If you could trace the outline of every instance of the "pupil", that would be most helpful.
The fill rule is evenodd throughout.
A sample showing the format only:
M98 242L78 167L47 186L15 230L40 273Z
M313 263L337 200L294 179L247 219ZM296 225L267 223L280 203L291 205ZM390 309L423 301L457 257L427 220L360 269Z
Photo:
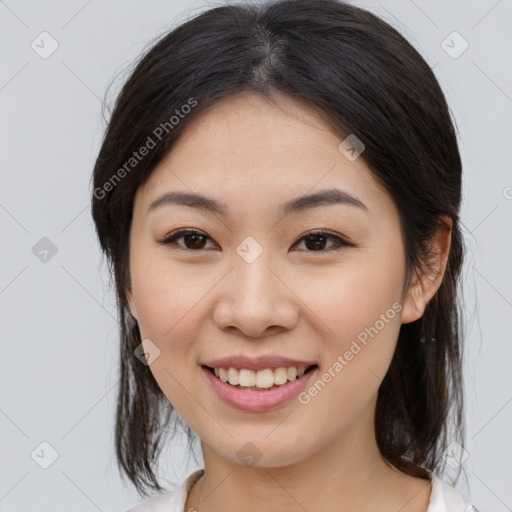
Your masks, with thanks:
M307 239L312 240L314 240L313 244L314 244L315 249L322 249L324 244L322 243L322 239L324 243L325 241L325 237L322 235L312 235L307 238ZM309 249L310 248L307 242L306 241L306 245ZM318 247L319 242L321 247Z
M201 240L198 241L198 239L204 238L203 235L195 234L190 234L185 236L187 236L187 241L190 241L190 237L195 237L195 241L192 241L192 245L193 247L188 247L190 245L188 243L187 245L188 249L189 248L202 248L201 244ZM196 247L198 243L200 247ZM202 241L204 245L204 240L202 240Z

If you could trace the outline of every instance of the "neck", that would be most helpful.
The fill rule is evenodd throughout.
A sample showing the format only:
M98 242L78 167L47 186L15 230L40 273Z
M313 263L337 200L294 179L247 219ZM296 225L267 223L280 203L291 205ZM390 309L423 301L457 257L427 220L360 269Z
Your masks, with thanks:
M204 475L194 486L188 496L185 509L193 508L200 512L224 511L229 512L238 511L242 503L245 512L260 512L264 510L279 510L283 512L318 512L328 510L336 510L340 512L375 510L382 512L423 512L427 509L431 490L430 482L404 474L385 461L378 449L374 433L373 420L374 407L369 407L359 422L322 449L291 464L275 467L247 466L221 456L206 443L202 443L205 466Z

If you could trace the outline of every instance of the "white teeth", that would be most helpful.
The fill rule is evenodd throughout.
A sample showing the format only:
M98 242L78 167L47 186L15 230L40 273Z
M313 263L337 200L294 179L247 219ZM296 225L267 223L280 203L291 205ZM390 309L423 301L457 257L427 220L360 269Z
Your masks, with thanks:
M265 389L271 388L273 386L282 385L289 381L293 381L300 377L305 373L306 367L303 366L298 368L294 367L287 368L283 367L277 368L275 370L267 369L256 371L248 369L222 368L214 368L214 373L221 381L226 382L234 386L240 386L249 388L254 387Z
M281 385L286 383L288 379L288 372L286 368L277 368L274 372L274 380L275 384Z
M242 369L239 371L238 380L238 384L244 387L250 387L255 386L256 382L256 375L255 371L247 369ZM230 368L233 370L236 372L236 369ZM232 383L230 382L230 384L234 384Z
M236 369L232 368L229 368L227 372L227 380L228 380L230 384L235 385L239 384L239 375Z
M264 369L256 373L255 385L260 388L270 388L275 384L273 371L270 369Z

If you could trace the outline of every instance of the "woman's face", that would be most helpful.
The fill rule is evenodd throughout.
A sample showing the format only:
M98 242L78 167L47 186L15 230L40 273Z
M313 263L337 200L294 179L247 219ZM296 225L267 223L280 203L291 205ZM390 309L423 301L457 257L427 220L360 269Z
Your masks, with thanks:
M373 435L373 417L377 391L392 359L400 326L419 317L403 292L405 280L405 261L397 208L385 189L378 185L361 157L355 159L338 148L342 140L331 133L318 116L300 104L282 95L273 96L279 106L260 96L245 93L219 102L188 126L170 154L155 169L146 184L136 194L130 240L130 310L137 320L152 372L164 394L198 436L223 457L239 463L249 451L258 466L281 466L298 462L335 443ZM319 368L303 376L307 383L281 405L244 410L221 398L201 364L223 357L240 356L255 358L268 355L315 363ZM164 200L151 209L150 205L169 192L204 195L209 202L181 204ZM308 196L336 189L356 199L350 201L304 201ZM159 241L182 229L197 231L197 236L187 234L166 245ZM229 391L243 401L242 393L269 393L273 391L237 391L230 387ZM284 209L286 203L299 200L300 207ZM215 201L223 212L209 210L210 201ZM328 233L315 237L312 232L320 230Z

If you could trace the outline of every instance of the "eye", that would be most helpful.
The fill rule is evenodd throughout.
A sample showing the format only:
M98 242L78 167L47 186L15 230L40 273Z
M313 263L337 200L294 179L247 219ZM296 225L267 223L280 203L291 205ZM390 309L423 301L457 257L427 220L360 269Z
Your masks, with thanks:
M164 245L171 245L177 243L175 241L183 238L185 241L185 248L179 244L180 248L194 250L199 250L204 249L204 240L210 237L199 231L187 229L188 230L181 230L171 234L158 242Z
M178 244L181 249L188 250L200 250L205 249L205 241L210 238L205 234L196 230L186 229L172 233L158 242L164 245L170 245L177 244L177 240L184 239L184 245ZM334 243L334 249L329 250L337 250L347 246L354 247L354 244L348 242L340 237L324 231L315 231L307 234L300 238L298 242L304 241L307 248L311 249L306 252L320 252L325 251L325 241L328 240Z
M314 231L300 238L299 241L305 240L305 246L309 248L313 247L313 251L307 251L310 252L316 252L325 251L325 241L327 240L334 241L334 250L338 250L345 246L353 247L355 245L348 242L340 237L324 231Z

